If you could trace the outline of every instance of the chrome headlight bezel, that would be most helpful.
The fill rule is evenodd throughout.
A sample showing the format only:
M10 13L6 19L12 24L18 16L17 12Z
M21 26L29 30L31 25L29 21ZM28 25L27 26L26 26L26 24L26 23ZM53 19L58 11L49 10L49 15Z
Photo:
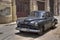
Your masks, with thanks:
M36 23L34 22L36 21L33 21L29 23L33 24Z
M34 21L32 21L31 24L35 26L38 26L38 23Z
M36 25L34 26L38 26L38 23L37 22L33 23Z

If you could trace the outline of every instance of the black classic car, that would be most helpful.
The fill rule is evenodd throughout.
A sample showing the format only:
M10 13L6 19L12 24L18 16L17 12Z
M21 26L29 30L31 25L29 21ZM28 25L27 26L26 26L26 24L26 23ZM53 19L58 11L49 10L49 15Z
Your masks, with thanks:
M21 32L34 32L40 34L40 35L44 33L44 31L48 30L47 29L55 27L56 24L58 23L56 18L53 17L53 13L45 11L33 11L31 14L33 15L30 15L24 19L23 20L19 19L17 19L17 25L16 29L20 31Z

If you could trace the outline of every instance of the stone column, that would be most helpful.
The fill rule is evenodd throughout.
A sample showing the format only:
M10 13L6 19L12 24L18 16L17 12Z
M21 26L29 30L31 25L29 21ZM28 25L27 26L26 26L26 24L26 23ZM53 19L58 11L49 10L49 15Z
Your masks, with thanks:
M16 7L15 0L12 0L12 21L16 21L17 17L16 12Z
M45 0L45 6L46 4L45 9L46 11L50 11L50 7L49 0Z
M30 12L32 12L33 8L33 0L30 0Z
M2 0L2 1L0 5L0 23L8 23L12 21L12 15L11 4L11 0ZM1 12L1 10L2 10L2 11Z
M60 0L58 0L58 13L60 16Z
M55 0L54 3L54 14L57 15L58 15L58 11L57 8L58 4L57 6L57 0Z
M33 11L34 11L38 10L37 1L38 0L33 0Z
M30 12L38 10L37 1L38 0L30 0Z

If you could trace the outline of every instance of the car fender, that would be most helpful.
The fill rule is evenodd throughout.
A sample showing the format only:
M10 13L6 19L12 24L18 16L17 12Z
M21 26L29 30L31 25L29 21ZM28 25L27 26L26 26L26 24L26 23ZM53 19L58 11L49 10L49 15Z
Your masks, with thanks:
M52 22L57 24L58 22L58 20L57 19L53 19Z

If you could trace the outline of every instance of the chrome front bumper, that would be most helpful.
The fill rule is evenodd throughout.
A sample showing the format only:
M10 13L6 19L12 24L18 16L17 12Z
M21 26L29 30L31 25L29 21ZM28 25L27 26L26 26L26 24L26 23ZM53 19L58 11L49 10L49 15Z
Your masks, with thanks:
M18 27L15 29L20 30L26 32L40 32L40 30L29 29L25 28L18 28Z

